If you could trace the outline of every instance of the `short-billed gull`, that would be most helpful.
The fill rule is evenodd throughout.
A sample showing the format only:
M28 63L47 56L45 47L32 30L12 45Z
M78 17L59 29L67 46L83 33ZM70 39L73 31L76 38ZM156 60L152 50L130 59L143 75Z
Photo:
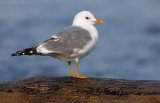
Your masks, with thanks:
M17 51L16 53L11 54L11 56L30 55L31 55L50 56L61 60L63 61L67 61L69 66L70 77L83 78L88 78L84 76L80 76L78 72L78 61L79 59L84 57L90 53L93 49L97 41L98 37L98 33L94 25L96 23L105 23L101 20L99 20L95 19L95 18L91 12L87 11L82 11L78 13L75 15L72 26L66 28L56 33L49 39L41 43L34 47L25 49L21 51ZM76 75L73 75L71 71L71 61L76 61L76 65L77 73Z

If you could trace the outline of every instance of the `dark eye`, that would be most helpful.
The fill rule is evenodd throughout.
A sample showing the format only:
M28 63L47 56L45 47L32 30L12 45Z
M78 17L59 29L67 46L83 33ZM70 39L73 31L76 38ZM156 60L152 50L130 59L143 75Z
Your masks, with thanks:
M91 19L88 17L86 17L86 19Z

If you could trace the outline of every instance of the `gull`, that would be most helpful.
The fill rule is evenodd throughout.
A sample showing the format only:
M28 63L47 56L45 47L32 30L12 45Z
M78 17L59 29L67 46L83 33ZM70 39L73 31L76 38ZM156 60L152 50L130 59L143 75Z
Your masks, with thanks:
M96 23L105 23L101 20L99 20L95 19L94 15L89 11L81 11L75 15L72 26L66 28L56 33L50 38L39 44L33 47L22 50L11 54L11 56L16 56L27 55L31 56L32 55L46 56L50 56L58 59L64 61L68 62L69 70L70 77L83 78L88 78L85 76L80 76L78 70L78 60L86 56L92 51L95 46L98 39L98 34L97 30L94 25ZM71 61L75 61L76 63L76 68L77 72L76 75L73 75L71 71Z

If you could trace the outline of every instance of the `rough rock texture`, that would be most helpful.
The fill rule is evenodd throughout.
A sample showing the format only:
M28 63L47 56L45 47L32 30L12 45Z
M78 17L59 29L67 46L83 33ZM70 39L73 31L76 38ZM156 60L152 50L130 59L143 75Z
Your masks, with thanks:
M160 81L135 80L114 79L102 78L95 78L79 79L67 77L35 77L16 82L12 82L1 84L0 85L0 103L160 103Z

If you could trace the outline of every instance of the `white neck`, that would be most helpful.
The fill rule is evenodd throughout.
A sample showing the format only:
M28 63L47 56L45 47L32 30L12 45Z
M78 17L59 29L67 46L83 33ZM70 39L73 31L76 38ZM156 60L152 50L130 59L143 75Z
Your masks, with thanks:
M95 40L95 42L96 42L98 38L98 34L97 30L94 25L86 25L82 23L77 25L76 23L73 23L72 26L78 26L84 29L88 30L93 40Z

